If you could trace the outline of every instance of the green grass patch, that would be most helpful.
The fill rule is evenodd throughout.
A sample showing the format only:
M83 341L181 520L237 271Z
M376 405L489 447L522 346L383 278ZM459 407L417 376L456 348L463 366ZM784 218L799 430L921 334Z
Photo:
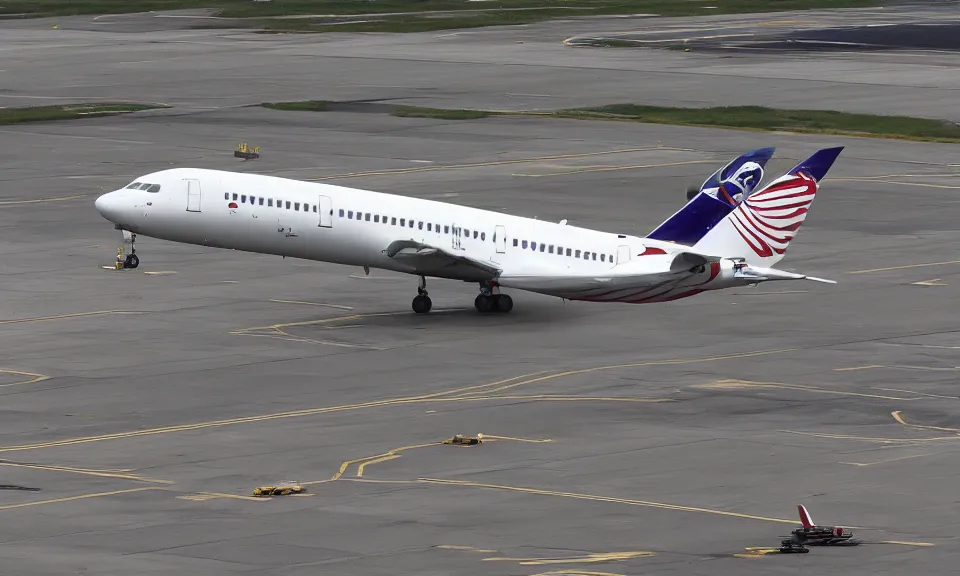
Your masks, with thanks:
M250 0L1 0L0 15L25 15L29 17L127 13L184 9L213 9L216 15L225 18L248 18L246 22L204 23L202 27L230 26L263 27L275 31L325 32L332 31L355 32L413 32L501 25L526 24L563 16L605 15L647 13L665 16L686 16L784 11L805 9L870 7L886 4L891 0L720 0L700 1L678 0L492 0L488 2L467 2L463 0L273 0L269 2L254 2ZM344 16L373 15L383 15L374 22L351 22L340 24ZM285 19L281 17L316 14L317 18ZM333 19L322 15L338 15Z
M571 118L611 119L663 124L702 126L769 131L783 131L848 135L953 142L960 142L960 126L950 122L901 116L884 116L830 111L808 110L786 110L752 106L701 108L682 108L647 106L631 104L617 104L593 108L574 109L558 111L553 115Z
M75 104L71 105L63 105L15 108L0 108L0 125L30 122L52 121L115 115L120 114L152 109L163 108L163 106L155 105L120 104Z
M631 104L615 104L601 107L532 112L465 109L445 109L410 106L396 106L390 114L400 117L457 120L479 119L494 116L545 116L561 118L623 121L761 131L780 131L829 134L850 136L960 143L960 125L952 122L901 116L886 116L815 110L790 110L751 106L733 107L690 108L648 106ZM322 101L264 103L265 107L281 110L321 110L336 109L337 103Z
M492 114L491 112L479 110L461 109L443 109L427 108L408 106L398 106L391 115L400 117L423 118L430 118L450 120L467 120L484 118Z
M276 110L295 111L325 111L329 110L330 105L329 101L312 100L310 101L273 102L267 102L262 104L263 107Z

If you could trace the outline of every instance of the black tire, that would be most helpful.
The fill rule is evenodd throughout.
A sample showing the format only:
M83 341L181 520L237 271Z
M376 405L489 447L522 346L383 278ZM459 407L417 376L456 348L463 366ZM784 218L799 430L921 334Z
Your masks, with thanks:
M489 296L483 294L479 294L475 299L475 307L477 311L483 313L487 313L493 311L495 307L495 302L493 298Z
M512 299L509 295L505 294L501 294L496 297L495 303L496 311L503 313L507 313L511 311L513 307L513 303Z
M131 254L126 257L124 265L125 269L126 268L136 269L139 265L139 257L135 254Z
M432 302L430 298L422 295L419 295L413 299L412 306L415 313L420 314L424 314L429 312L432 307Z

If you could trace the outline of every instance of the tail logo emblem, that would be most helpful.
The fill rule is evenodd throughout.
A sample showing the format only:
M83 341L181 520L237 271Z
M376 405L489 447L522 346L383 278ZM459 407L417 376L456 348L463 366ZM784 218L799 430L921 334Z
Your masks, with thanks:
M757 255L763 258L784 254L789 243L794 237L804 220L817 192L817 181L803 172L789 176L750 196L733 211L731 222L743 239Z

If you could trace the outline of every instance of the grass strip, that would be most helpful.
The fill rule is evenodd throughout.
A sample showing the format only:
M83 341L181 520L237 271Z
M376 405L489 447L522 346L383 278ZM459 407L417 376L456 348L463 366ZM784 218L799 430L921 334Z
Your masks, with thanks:
M83 118L108 116L165 107L157 105L118 104L71 104L47 106L12 108L0 108L0 125L4 125L31 122L66 120Z
M325 111L329 110L330 102L319 100L311 100L307 101L275 102L266 102L261 105L267 109L292 111Z
M616 104L598 107L535 112L467 109L445 109L410 106L396 106L390 114L398 117L455 120L468 120L496 116L544 116L562 118L636 122L758 131L779 131L922 141L960 143L960 124L947 121L901 116L888 116L821 110L789 110L753 106L696 108L648 106L633 104ZM337 107L337 103L320 101L263 104L268 107L281 110L324 110Z
M903 116L888 116L821 110L787 110L753 106L698 108L686 108L647 106L632 104L616 104L600 107L563 110L554 112L554 116L569 118L581 118L632 121L649 123L727 128L766 131L782 131L877 137L925 141L960 142L960 125L952 122Z
M467 120L484 118L494 113L480 110L460 109L444 109L426 108L410 106L399 106L393 111L392 115L400 117L421 118L429 118L451 120Z

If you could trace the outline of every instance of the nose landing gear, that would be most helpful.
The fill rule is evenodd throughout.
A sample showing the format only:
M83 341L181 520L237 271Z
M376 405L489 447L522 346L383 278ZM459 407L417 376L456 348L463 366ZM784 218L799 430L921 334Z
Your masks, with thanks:
M117 258L113 268L114 270L129 269L136 269L139 265L139 258L136 253L135 242L136 238L136 234L125 231L123 231L124 243L126 243L129 234L129 242L131 246L131 253L125 256L123 246L119 247L117 251ZM104 266L104 268L110 269L110 266Z

